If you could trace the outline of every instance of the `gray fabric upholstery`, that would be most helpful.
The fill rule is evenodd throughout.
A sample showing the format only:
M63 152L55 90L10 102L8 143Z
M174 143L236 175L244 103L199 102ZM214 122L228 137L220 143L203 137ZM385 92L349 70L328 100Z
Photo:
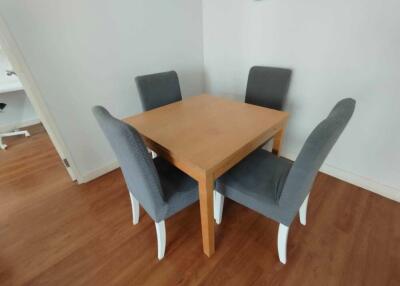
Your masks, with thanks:
M159 175L162 189L168 206L167 209L166 218L171 216L178 212L183 208L192 204L198 200L198 187L197 182L187 175L172 165L167 161L160 157L158 157L153 160Z
M154 74L139 76L135 78L136 83L139 93L143 109L146 111L166 105L175 102L182 100L182 99L179 81L177 73L174 71L167 72L159 73Z
M289 88L292 71L287 69L272 67L267 67L255 66L250 69L249 74L246 93L245 102L251 104L258 105L264 107L280 110L282 110L284 105L287 93Z
M289 226L296 215L301 205L311 190L315 178L322 164L349 121L355 109L355 103L353 99L347 98L337 103L326 119L319 124L308 137L296 160L290 168L286 159L277 157L263 150L257 150L217 180L216 190L225 196L283 224ZM283 188L280 186L284 180Z
M285 215L277 204L287 176L292 165L291 161L278 157L263 149L257 149L216 181L216 190L223 195L256 211L264 215L272 218L278 220Z
M154 221L158 222L163 220L174 214L194 202L198 199L198 189L195 181L161 158L159 158L153 161L150 156L139 133L131 126L115 118L103 107L99 106L95 106L92 110L100 126L103 131L116 155L121 167L128 189L139 202Z

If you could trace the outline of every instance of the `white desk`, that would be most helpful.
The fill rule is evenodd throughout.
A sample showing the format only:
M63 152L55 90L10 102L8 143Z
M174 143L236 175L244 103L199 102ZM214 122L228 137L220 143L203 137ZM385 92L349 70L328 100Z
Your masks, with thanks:
M12 80L8 81L1 82L0 80L0 94L5 93L16 91L23 90L23 87L19 80Z

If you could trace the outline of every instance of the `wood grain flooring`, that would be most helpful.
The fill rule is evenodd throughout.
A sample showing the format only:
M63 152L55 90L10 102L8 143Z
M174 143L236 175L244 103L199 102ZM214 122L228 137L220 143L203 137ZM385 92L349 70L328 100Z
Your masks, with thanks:
M288 263L284 266L278 262L276 246L277 224L231 201L226 200L222 224L216 227L216 253L211 259L203 255L199 210L197 203L166 221L167 235L167 247L165 259L159 263L156 257L156 238L154 224L142 209L140 223L134 227L131 222L131 208L128 194L120 170L115 171L87 184L79 185L71 182L45 132L37 132L30 138L17 138L7 142L10 146L7 151L0 151L0 285L249 285L400 285L400 204L323 174L319 174L310 198L307 226L302 228L297 219L291 226L288 243Z

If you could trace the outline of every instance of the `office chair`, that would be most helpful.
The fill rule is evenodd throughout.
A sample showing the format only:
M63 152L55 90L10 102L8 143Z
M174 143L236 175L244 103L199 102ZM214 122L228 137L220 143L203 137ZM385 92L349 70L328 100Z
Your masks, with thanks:
M4 142L1 140L5 137L7 137L23 135L26 137L29 137L30 135L31 134L27 131L26 130L22 131L17 131L17 130L12 132L6 133L0 133L0 149L5 150L7 147L7 145L2 143ZM0 112L3 112L7 105L8 104L2 103L0 103Z

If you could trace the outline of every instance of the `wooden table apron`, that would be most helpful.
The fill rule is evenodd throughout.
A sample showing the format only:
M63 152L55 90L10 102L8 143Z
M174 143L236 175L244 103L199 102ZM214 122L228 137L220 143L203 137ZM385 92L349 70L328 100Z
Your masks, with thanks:
M142 136L147 146L159 155L193 178L198 181L203 245L204 252L208 257L212 256L215 250L214 241L213 197L214 184L215 180L253 151L264 144L274 136L273 152L279 155L285 128L288 117L288 113L234 101L220 97L204 94L196 96L124 119L129 124L135 127Z

